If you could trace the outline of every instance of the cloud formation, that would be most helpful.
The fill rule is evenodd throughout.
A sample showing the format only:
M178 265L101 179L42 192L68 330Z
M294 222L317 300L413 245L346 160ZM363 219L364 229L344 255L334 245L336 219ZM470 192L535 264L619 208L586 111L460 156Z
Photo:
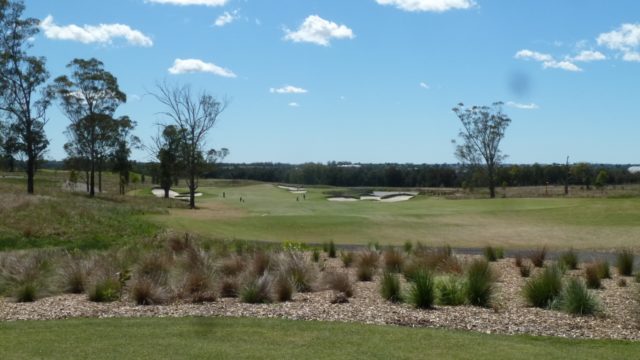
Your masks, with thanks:
M606 56L602 53L598 51L588 50L583 50L577 55L571 58L571 60L578 62L587 62L598 61L607 60Z
M322 18L317 15L312 15L307 17L299 28L295 32L285 28L286 35L283 39L295 42L306 42L324 46L330 45L331 39L352 39L355 37L353 31L345 25L339 25L334 22L329 21Z
M231 12L226 11L216 19L214 23L216 25L214 26L222 27L238 19L239 18L238 14L239 10L233 10L235 11Z
M210 73L218 76L230 78L234 78L237 76L231 70L224 68L212 63L208 63L198 59L181 59L177 59L176 58L172 67L168 69L169 73L176 75L188 73Z
M74 24L64 26L60 26L54 23L53 16L49 15L41 21L40 26L45 36L50 39L75 41L87 44L91 43L108 44L112 44L114 39L119 38L125 39L128 44L136 46L150 47L154 44L151 38L141 32L123 24L101 24L96 26L90 25L79 26Z
M555 59L549 54L542 53L525 49L524 49L517 52L514 57L517 59L527 60L531 60L542 63L544 69L548 69L546 68L560 69L573 72L580 72L583 70L573 63L571 59L559 60L561 61Z
M606 47L612 50L616 50L622 53L622 59L625 61L640 61L640 53L637 51L640 44L640 24L633 24L627 23L622 25L618 28L610 32L600 34L596 40L598 45Z
M290 102L288 105L291 107L300 107L300 105L296 102Z
M533 103L526 104L510 101L505 104L508 106L514 108L525 110L534 110L539 109L539 106L537 104Z
M308 90L302 88L289 85L287 85L280 88L270 88L269 91L270 93L285 94L303 94L308 92Z
M426 83L424 82L420 82L419 85L421 88L426 89L430 89L430 86Z
M381 5L390 5L402 10L412 12L444 12L449 10L462 9L470 9L476 5L475 1L471 0L376 0L377 3Z
M212 7L225 5L229 0L145 0L145 2L152 3L164 4L184 6L195 5L208 6Z

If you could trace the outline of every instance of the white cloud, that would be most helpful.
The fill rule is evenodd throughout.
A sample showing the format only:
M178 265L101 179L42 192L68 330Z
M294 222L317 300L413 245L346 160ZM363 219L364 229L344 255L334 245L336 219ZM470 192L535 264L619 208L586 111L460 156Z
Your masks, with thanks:
M296 102L290 102L288 105L291 107L301 107L299 106L301 105Z
M638 48L640 45L640 24L631 24L627 23L622 25L617 29L607 33L603 33L598 36L597 41L598 45L622 52L622 59L625 61L640 61L640 55L638 52Z
M151 3L166 4L183 6L194 5L200 5L213 7L218 6L222 6L226 4L229 0L146 0L145 2Z
M280 88L270 88L269 91L270 93L285 94L303 94L308 92L308 90L302 88L289 85L287 85Z
M426 89L430 89L430 87L427 83L423 82L420 82L419 85L422 88Z
M519 51L515 54L515 58L518 59L532 60L542 62L553 61L553 57L550 55L537 52L526 49L524 49Z
M230 13L230 12L226 11L215 20L215 23L214 21L215 26L221 27L226 25L240 18L239 17L238 15L239 11L238 10L234 10L234 11Z
M329 46L331 39L353 39L354 37L353 31L345 25L339 25L335 23L324 19L316 15L312 15L307 17L299 28L295 32L285 28L286 35L283 39L295 42L307 42L325 46Z
M534 110L539 109L539 106L537 104L533 103L526 104L509 101L508 103L507 101L507 106L519 109L526 110Z
M235 78L237 76L231 70L223 68L212 63L207 63L201 60L197 59L176 59L173 66L168 69L169 73L176 75L180 74L191 73L196 73L200 72L209 73L223 77L231 78Z
M376 0L377 3L383 5L392 5L401 10L413 12L419 11L432 12L443 12L456 9L468 9L473 7L477 4L472 0Z
M542 62L543 66L545 69L549 68L560 69L573 72L579 72L583 70L573 63L570 58L562 61L555 60L551 55L525 49L518 51L515 55L515 59L532 60L538 62Z
M50 39L78 41L86 44L91 43L111 44L115 38L124 38L129 44L138 46L149 47L153 45L152 39L141 32L123 24L101 24L96 26L88 25L79 26L74 24L63 26L56 25L52 16L48 15L40 24L45 36Z
M587 50L583 50L577 55L569 59L573 61L583 62L587 62L598 61L606 60L606 56L602 53L598 51Z

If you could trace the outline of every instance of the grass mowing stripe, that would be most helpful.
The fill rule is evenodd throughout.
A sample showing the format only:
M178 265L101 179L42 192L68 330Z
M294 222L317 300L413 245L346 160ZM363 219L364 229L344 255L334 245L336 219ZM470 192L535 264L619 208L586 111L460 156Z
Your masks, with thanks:
M28 359L37 358L60 359L86 358L99 359L132 358L140 359L153 358L189 359L194 358L229 359L261 359L302 358L342 359L346 358L395 359L435 358L440 359L468 359L472 353L474 359L504 359L523 358L560 359L564 360L593 358L602 359L632 359L640 353L640 343L599 340L573 340L543 337L490 335L470 332L337 323L239 318L143 318L139 319L82 319L47 321L8 322L0 323L0 359Z

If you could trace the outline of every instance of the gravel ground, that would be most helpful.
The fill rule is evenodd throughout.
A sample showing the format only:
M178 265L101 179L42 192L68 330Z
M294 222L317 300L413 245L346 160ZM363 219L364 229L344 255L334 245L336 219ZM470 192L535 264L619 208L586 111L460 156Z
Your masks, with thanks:
M224 298L212 303L200 304L176 304L161 306L138 306L127 300L111 303L95 303L88 301L84 295L63 295L44 298L32 303L15 303L7 299L0 299L0 321L60 319L84 317L100 318L121 317L163 317L208 316L275 318L328 321L355 322L370 324L389 324L414 327L425 327L470 330L486 333L555 336L570 338L640 340L640 321L636 299L640 291L640 285L634 282L632 278L626 278L628 286L620 288L617 284L618 277L603 280L604 289L594 291L602 303L603 313L598 316L577 317L554 311L527 307L520 291L524 283L512 261L507 259L491 264L499 275L493 309L489 309L467 306L438 306L430 310L417 310L406 304L394 304L386 301L379 295L378 282L355 282L355 296L346 304L330 304L334 294L328 290L295 295L292 302L256 305L240 303L238 299ZM329 259L326 263L326 269L342 267L339 260ZM573 276L582 273L578 270L567 274ZM350 275L356 279L352 269Z

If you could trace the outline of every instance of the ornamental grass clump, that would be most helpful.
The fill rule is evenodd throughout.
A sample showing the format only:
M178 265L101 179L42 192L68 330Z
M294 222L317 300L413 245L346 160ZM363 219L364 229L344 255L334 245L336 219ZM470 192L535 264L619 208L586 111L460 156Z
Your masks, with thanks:
M343 264L345 268L350 268L354 261L354 256L353 252L348 251L344 251L340 253L340 257Z
M624 276L632 276L633 272L634 260L634 253L630 250L626 249L617 255L617 260L616 264L618 271L619 275Z
M240 298L243 302L252 304L256 304L267 303L271 301L270 293L271 291L271 280L270 275L266 273L259 277L252 277L248 279L248 280L242 288L240 292Z
M435 301L435 289L433 277L430 272L424 270L418 272L415 276L410 286L408 297L411 304L417 308L422 309L431 309Z
M0 254L0 295L5 294L11 296L18 302L32 302L49 293L50 261L51 253L42 251L35 251L33 252L16 252L4 254Z
M329 258L336 258L337 254L336 250L336 246L333 240L331 241L330 241L328 245L328 249L327 253Z
M295 289L293 283L289 277L282 273L279 273L275 278L273 282L273 290L275 299L280 302L286 302L292 300L293 295Z
M379 256L377 252L372 250L367 250L359 254L357 262L357 269L356 273L359 281L372 281L379 262Z
M519 272L521 277L526 278L527 278L530 276L531 272L531 266L527 264L523 264L523 265L519 267Z
M571 270L575 270L577 269L579 260L578 259L578 255L573 249L569 249L569 250L561 254L558 260L559 265L566 269Z
M120 299L121 291L121 284L116 278L112 277L103 277L93 281L87 290L87 295L89 300L93 302L112 302Z
M191 248L186 251L186 257L182 265L183 280L180 289L180 296L184 299L193 303L212 302L216 300L216 295L215 272L216 266L212 255L208 252L202 249Z
M546 247L542 247L542 248L537 250L530 254L529 258L532 264L536 267L540 268L544 266L544 262L546 258L547 254L547 251Z
M586 265L584 270L585 272L584 277L585 275L586 286L590 289L597 289L601 288L601 280L600 273L599 264L595 263L590 264Z
M524 287L524 295L530 306L542 308L549 308L560 294L562 290L562 274L560 270L556 265L552 265L545 268L541 273L527 281Z
M312 291L318 276L317 268L305 257L304 253L297 251L288 251L278 254L274 264L275 270L285 275L291 280L296 291L303 293Z
M589 290L585 287L584 283L577 278L571 278L565 286L558 300L558 307L564 312L575 315L591 315L596 314L599 310L599 303L595 296L589 292Z
M383 298L391 302L402 302L403 300L400 280L396 274L391 272L385 271L383 274L380 285L380 292Z
M491 246L486 246L483 251L484 256L486 260L490 262L494 262L498 260L498 256L495 249Z
M457 276L444 276L436 278L436 285L435 285L437 297L437 303L440 305L456 306L465 304L466 298L465 290L466 286L464 280Z
M85 258L76 254L67 253L63 257L57 272L58 274L59 284L63 292L67 293L78 294L85 292L91 272L92 257Z
M391 248L386 250L383 254L383 260L385 267L386 271L398 273L402 271L404 260L404 258L401 252L394 248Z
M169 297L166 289L165 289L149 278L143 277L134 280L130 290L131 298L139 305L158 305L163 304L169 301Z
M324 282L326 286L335 292L344 294L348 298L354 296L354 291L352 283L347 273L341 272L327 272L324 276Z
M468 266L465 277L465 281L466 289L465 288L466 299L469 304L484 307L489 307L493 296L495 276L492 271L489 263L485 260L476 259Z
M598 271L598 276L602 279L611 279L611 275L609 262L606 260L596 261L596 263Z

